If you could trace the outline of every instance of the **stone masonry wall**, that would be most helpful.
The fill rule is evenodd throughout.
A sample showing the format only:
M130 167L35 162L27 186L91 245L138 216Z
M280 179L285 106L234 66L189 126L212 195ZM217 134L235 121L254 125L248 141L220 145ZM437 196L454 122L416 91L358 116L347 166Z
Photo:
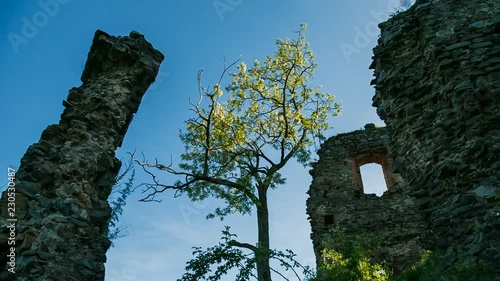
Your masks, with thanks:
M396 170L408 181L409 191L421 213L431 228L434 248L456 253L468 261L487 261L500 274L500 0L473 0L467 1L445 0L418 0L416 4L408 10L393 17L380 25L382 34L374 51L373 68L375 72L374 84L377 92L372 101L379 115L387 124L391 138Z
M318 152L319 160L310 172L313 177L312 183L308 192L307 211L310 218L312 229L312 238L317 261L321 261L321 252L324 247L323 243L325 239L332 241L333 245L328 245L339 251L338 242L346 239L354 240L359 234L367 234L383 241L381 246L374 254L371 261L380 262L384 260L397 272L418 260L423 252L423 245L426 238L427 227L419 215L410 198L402 192L405 182L400 176L390 171L392 160L389 144L389 138L385 127L377 128L372 124L366 124L365 129L337 135L326 141ZM360 171L360 166L370 163L381 164L388 190L379 198L374 194L364 194ZM343 229L343 233L331 232L333 228ZM364 183L365 187L371 183Z
M43 131L39 142L30 146L22 159L15 181L16 202L15 217L16 235L11 234L6 226L12 224L11 210L7 208L7 191L2 194L0 205L0 280L69 280L90 281L104 280L105 254L110 245L107 223L110 218L111 210L107 200L121 164L115 156L115 149L120 146L133 116L137 111L143 95L156 76L164 56L147 42L141 34L133 31L130 36L115 37L98 30L95 35L81 79L83 83L80 87L69 90L67 100L63 101L64 109L59 124L50 125ZM8 256L12 256L11 247L15 247L15 275L7 271L13 264ZM15 241L15 245L8 244L8 241Z

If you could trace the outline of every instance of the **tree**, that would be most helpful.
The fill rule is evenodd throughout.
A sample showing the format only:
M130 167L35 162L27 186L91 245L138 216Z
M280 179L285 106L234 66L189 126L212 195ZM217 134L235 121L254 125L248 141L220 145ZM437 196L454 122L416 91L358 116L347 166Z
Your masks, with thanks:
M114 247L114 241L127 235L122 232L130 226L118 226L118 224L120 217L123 213L123 208L125 207L128 196L134 192L135 188L133 183L135 178L135 171L133 167L134 162L129 162L122 170L119 175L115 178L114 183L112 187L112 194L119 194L113 198L110 195L109 202L111 209L111 216L108 221L108 226L107 237L111 242L111 246ZM127 181L123 182L125 176L130 173Z
M271 281L271 269L269 259L274 256L270 248L269 234L268 191L286 183L279 171L293 158L306 166L310 160L311 150L318 142L324 139L323 132L329 128L328 117L338 115L340 108L339 104L335 103L333 94L319 92L320 87L310 87L308 83L317 65L312 51L305 37L306 24L302 24L297 39L276 39L277 50L273 57L266 57L263 64L255 60L252 67L248 67L244 62L237 66L238 72L231 74L233 80L225 89L230 96L223 100L223 92L220 85L225 74L236 62L225 68L218 83L212 89L203 87L201 80L203 71L198 73L199 100L191 105L196 117L187 120L187 129L179 135L185 146L185 151L181 156L182 162L179 166L180 170L156 162L152 163L132 158L139 164L153 177L154 184L146 184L145 192L150 192L142 201L154 201L157 194L169 189L186 194L193 200L202 200L209 197L221 198L227 204L207 217L224 217L232 213L249 214L256 208L258 227L258 241L255 245L238 242L233 239L225 239L230 248L239 248L248 250L254 254L258 281ZM159 182L149 168L154 168L183 177L172 185L166 185Z

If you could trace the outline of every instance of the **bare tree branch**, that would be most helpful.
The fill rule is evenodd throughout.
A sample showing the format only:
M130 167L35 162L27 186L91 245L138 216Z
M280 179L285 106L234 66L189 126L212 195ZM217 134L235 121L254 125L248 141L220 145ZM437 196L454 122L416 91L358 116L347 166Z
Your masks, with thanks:
M136 162L140 166L141 166L146 173L150 175L154 183L155 184L141 184L147 186L147 189L142 192L151 191L153 192L140 200L141 201L150 201L161 202L161 200L154 200L155 195L169 189L182 190L199 181L235 188L250 199L255 205L259 204L258 198L246 187L230 180L218 178L202 175L198 175L185 172L179 172L171 168L171 164L167 166L157 163L153 164L145 161L141 161L134 157L134 153L130 153L132 161ZM147 169L147 167L154 168L167 172L174 175L183 175L187 177L185 183L177 185L165 185L160 183L152 172Z
M271 271L272 271L279 275L284 279L288 281L290 280L283 275L283 274L276 270L272 267L270 267Z

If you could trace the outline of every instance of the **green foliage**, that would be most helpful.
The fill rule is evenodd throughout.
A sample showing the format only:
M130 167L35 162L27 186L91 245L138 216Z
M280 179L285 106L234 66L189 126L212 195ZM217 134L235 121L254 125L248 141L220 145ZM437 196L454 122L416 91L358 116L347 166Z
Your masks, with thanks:
M278 49L273 57L266 57L263 63L255 60L252 66L247 66L244 62L238 65L238 72L231 74L232 82L225 89L229 97L222 101L223 91L218 83L211 90L201 86L201 71L198 78L200 86L200 100L192 107L197 117L187 120L187 129L179 135L185 146L185 152L181 155L183 162L179 165L188 179L184 182L177 182L176 187L181 188L194 200L202 200L208 197L215 197L225 200L227 207L219 209L210 217L217 216L222 217L231 213L250 214L253 205L258 205L256 186L260 185L272 188L284 184L285 180L278 171L292 158L303 164L310 160L311 148L316 142L324 139L323 132L329 128L328 118L339 113L340 107L334 100L333 95L319 91L319 87L310 87L309 83L316 67L315 58L305 37L306 26L301 24L301 29L298 33L298 39L277 39L276 44ZM208 106L203 106L204 101L208 102Z
M276 260L280 261L280 266L286 271L292 271L297 279L301 281L301 279L296 269L300 269L303 275L307 277L312 275L313 273L312 269L308 266L304 266L298 262L295 258L296 258L296 254L290 249L286 249L285 252L280 251L276 250L270 250L270 258ZM281 276L284 277L283 275L276 270L272 270L277 273Z
M196 258L188 263L187 271L182 280L218 280L233 266L242 272L239 281L252 276L249 269L256 264L257 276L263 281L270 280L271 271L281 274L269 266L269 259L286 260L294 257L292 253L275 251L269 248L269 217L267 197L268 191L284 184L286 179L279 172L292 158L306 166L310 160L312 151L318 143L325 139L323 132L329 128L328 118L339 114L340 106L335 102L332 94L320 92L320 87L309 85L316 66L315 58L305 37L306 24L302 24L296 39L276 39L277 50L273 57L266 57L262 63L256 60L250 67L243 62L237 66L237 72L231 74L232 82L223 91L221 85L224 75L236 62L225 68L217 84L212 87L204 87L201 82L203 70L198 73L199 100L191 104L195 116L186 121L186 130L180 132L180 138L185 147L178 170L158 163L142 162L132 157L152 178L154 183L146 185L146 191L152 191L143 201L155 201L155 195L169 189L186 194L194 201L211 197L224 200L225 204L206 218L222 218L232 213L251 214L256 208L258 224L258 237L257 246L232 240L228 232L224 234L222 243L206 250L195 248ZM182 177L172 185L161 184L147 168L154 168ZM284 270L293 270L297 263L283 263ZM236 247L250 250L251 259ZM215 264L220 265L213 270Z
M112 194L118 194L117 198L110 202L110 204L112 211L110 219L108 222L108 237L111 241L111 245L114 246L113 241L117 239L126 236L122 233L129 226L118 226L119 219L123 212L123 209L126 204L126 200L129 195L135 190L133 184L135 177L135 170L133 170L133 163L129 163L123 171L118 175L112 188ZM130 175L127 182L122 182L125 176L130 173Z
M443 281L465 281L463 280L472 281L486 281L493 280L496 275L492 268L485 264L481 263L475 263L473 264L465 264L453 266L445 271L442 278Z
M380 246L381 237L372 236L367 234L351 235L346 235L346 231L338 227L331 229L330 235L326 235L332 239L324 241L324 249L322 253L322 258L316 277L309 281L328 281L332 280L341 281L385 281L389 280L391 271L388 267L383 264L377 264L370 261L370 257L375 249Z
M414 265L410 266L407 270L398 276L393 279L396 281L412 281L439 280L439 268L442 261L442 256L439 256L429 251L426 251L419 262Z
M427 251L419 262L409 268L404 272L390 280L397 281L432 281L436 280L447 281L484 281L493 280L495 273L490 267L482 263L466 263L460 260L455 260L450 265L451 256L446 256L438 252Z
M234 234L230 233L230 227L226 226L222 233L221 242L217 245L204 250L200 247L193 247L193 254L195 257L187 263L186 272L179 281L191 281L206 280L215 281L219 280L231 270L235 270L237 274L234 281L258 280L255 273L256 267L256 258L254 246L247 244L240 243L234 240L237 236ZM287 249L285 252L274 250L269 250L269 255L271 259L278 260L284 271L292 271L299 281L300 279L297 269L301 269L304 275L311 275L311 268L303 266L295 260L296 255L292 251ZM283 277L283 273L273 269L274 272ZM251 250L246 252L241 249Z
M193 247L193 254L195 258L188 262L186 268L186 272L179 281L187 281L208 280L213 281L220 280L222 276L227 274L233 268L237 269L238 271L235 281L247 281L251 276L255 277L253 272L255 268L255 257L250 255L245 254L242 250L233 247L230 242L236 235L229 232L230 228L226 226L226 229L222 233L223 235L218 245L203 250L199 247Z
M420 261L406 269L404 272L396 276L392 274L392 270L385 264L377 264L370 261L370 258L375 250L380 247L384 237L379 237L368 234L347 235L347 230L338 228L332 229L328 239L324 241L324 249L322 253L322 259L316 276L309 281L400 281L485 281L492 280L495 275L494 271L488 266L482 263L471 264L455 258L451 255L447 256L441 253L428 251L424 253ZM349 233L363 233L360 231L351 231L350 229Z

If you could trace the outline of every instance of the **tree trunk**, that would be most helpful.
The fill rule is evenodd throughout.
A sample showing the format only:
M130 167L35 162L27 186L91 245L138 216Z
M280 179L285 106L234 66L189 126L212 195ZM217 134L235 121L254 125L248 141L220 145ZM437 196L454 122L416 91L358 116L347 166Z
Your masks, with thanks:
M270 259L269 252L270 248L269 237L269 216L267 202L267 187L259 187L259 196L260 206L257 206L258 233L258 252L256 253L257 261L257 273L258 281L271 281Z

